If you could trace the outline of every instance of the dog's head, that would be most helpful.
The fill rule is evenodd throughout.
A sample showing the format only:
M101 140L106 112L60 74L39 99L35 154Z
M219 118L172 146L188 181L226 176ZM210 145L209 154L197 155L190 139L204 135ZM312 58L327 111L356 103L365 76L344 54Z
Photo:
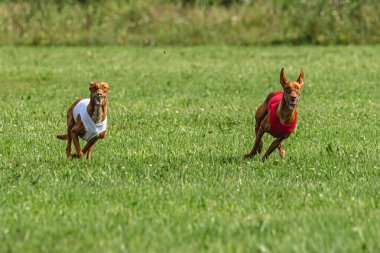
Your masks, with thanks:
M95 82L91 81L89 84L90 96L91 102L96 105L105 105L107 102L108 95L110 88L108 84L109 83L101 82Z
M280 82L283 88L285 101L286 101L287 106L292 109L293 108L297 105L299 97L301 92L301 88L303 87L304 83L304 73L302 68L301 68L299 77L298 77L297 81L288 81L284 73L284 68L281 69L280 78Z

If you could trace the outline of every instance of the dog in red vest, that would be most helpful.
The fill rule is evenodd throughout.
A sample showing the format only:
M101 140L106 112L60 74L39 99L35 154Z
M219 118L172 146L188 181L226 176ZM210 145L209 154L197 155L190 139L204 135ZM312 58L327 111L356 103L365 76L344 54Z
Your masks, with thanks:
M298 113L296 108L302 88L304 84L304 73L302 67L299 76L296 82L288 81L284 73L284 68L282 68L280 75L280 82L283 88L283 91L272 92L267 97L263 104L260 105L256 112L255 117L256 122L255 127L256 138L252 150L243 157L247 158L251 158L262 151L263 142L261 140L264 133L268 133L276 138L272 143L266 152L263 157L263 161L278 147L281 157L285 158L285 151L282 144L282 141L290 136L296 126L297 122Z

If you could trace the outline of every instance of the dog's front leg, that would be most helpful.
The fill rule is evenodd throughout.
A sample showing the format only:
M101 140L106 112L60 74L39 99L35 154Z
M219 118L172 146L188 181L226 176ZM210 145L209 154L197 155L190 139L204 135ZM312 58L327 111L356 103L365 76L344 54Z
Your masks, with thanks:
M84 127L81 121L79 116L78 115L78 119L74 127L72 128L70 132L72 140L74 144L76 150L76 154L72 154L72 158L81 158L83 155L83 153L80 147L80 145L78 135L82 132Z
M285 138L282 137L278 138L273 141L263 157L262 160L265 161L270 154L277 148L278 148L281 143L284 139Z
M99 138L97 137L95 137L89 141L82 150L83 155L84 154L88 153L87 154L86 158L89 159L90 157L95 144Z
M103 132L98 135L100 136L95 137L88 142L82 150L83 154L86 154L87 152L86 158L89 159L92 153L92 151L97 140L102 139L105 137L106 133L106 131Z
M285 157L285 153L286 155L285 148L284 150L283 146L281 142L278 147L281 158L284 159Z
M90 159L90 157L91 155L96 142L95 141L89 149L86 156L86 159Z

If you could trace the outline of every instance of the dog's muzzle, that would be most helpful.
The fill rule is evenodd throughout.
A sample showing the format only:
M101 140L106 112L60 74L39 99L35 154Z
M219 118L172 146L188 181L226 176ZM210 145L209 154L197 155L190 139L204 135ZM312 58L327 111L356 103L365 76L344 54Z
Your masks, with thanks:
M290 96L285 94L284 95L284 96L287 106L292 109L293 107L297 105L298 101L298 96L296 99L292 100Z
M105 97L103 96L96 95L98 96L94 96L95 104L98 105L103 105L105 101Z

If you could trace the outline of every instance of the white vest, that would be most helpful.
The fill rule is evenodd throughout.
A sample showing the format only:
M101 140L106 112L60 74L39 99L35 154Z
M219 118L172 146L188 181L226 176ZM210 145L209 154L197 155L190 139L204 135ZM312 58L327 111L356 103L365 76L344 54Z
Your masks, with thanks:
M87 111L87 107L90 103L90 99L83 99L74 107L73 112L75 122L79 113L81 119L86 131L84 136L80 138L86 141L88 141L95 137L99 135L100 133L105 131L107 127L107 115L104 120L104 121L97 124L94 123Z

